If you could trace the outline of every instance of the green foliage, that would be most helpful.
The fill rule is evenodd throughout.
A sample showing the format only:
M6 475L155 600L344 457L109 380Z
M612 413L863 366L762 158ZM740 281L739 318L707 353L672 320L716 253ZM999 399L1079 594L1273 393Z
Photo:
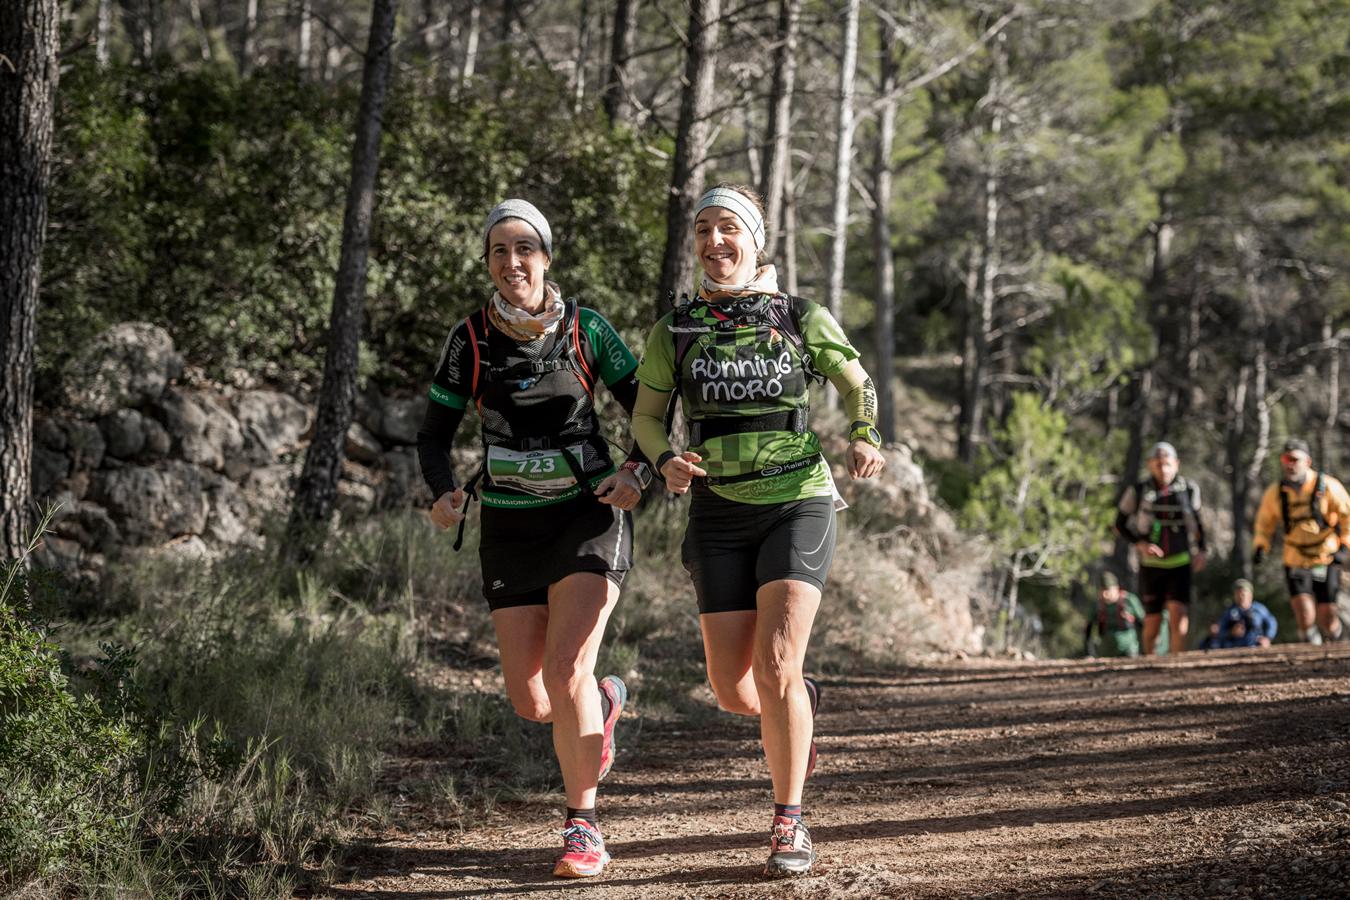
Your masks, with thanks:
M1152 336L1146 321L1139 315L1142 290L1136 281L1119 281L1108 272L1086 264L1076 264L1065 258L1054 258L1047 269L1061 290L1049 300L1047 317L1030 332L1033 342L1023 359L1027 370L1036 378L1046 402L1072 415L1084 411L1104 390L1117 383L1146 359Z
M1096 476L1102 464L1069 435L1067 418L1031 392L1014 393L1011 413L995 437L995 447L961 514L964 526L987 534L1003 555L1012 581L1033 577L1062 582L1074 574L1095 555L1110 518L1109 488Z
M242 80L221 69L93 69L91 60L78 57L59 92L51 218L40 329L66 340L40 339L44 373L74 364L87 338L115 321L146 320L165 326L189 360L219 379L239 368L277 384L315 384L321 369L350 163L355 87L315 84L284 68L264 67ZM364 371L387 385L425 382L450 324L484 301L492 289L481 259L480 224L489 207L508 195L526 195L545 211L554 227L556 274L565 291L606 312L633 337L647 325L659 259L664 166L629 133L611 135L600 120L572 117L564 85L547 75L521 71L512 81L511 116L502 116L495 101L465 93L453 99L432 86L396 82L388 107L371 250Z

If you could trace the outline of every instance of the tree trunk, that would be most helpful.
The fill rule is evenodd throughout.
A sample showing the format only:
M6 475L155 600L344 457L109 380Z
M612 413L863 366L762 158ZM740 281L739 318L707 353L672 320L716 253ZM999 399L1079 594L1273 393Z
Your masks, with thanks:
M312 0L298 0L297 17L297 66L301 72L308 73L311 64L312 50L312 27L313 23L312 8Z
M573 90L574 94L574 115L580 115L583 106L586 86L586 66L590 51L591 36L589 0L581 0L579 15L577 53L574 70Z
M59 76L58 52L60 9L57 0L8 0L0 5L0 55L13 71L0 70L0 560L18 559L26 545L30 526L33 375L36 314L47 216L47 196L51 154L54 100Z
M1137 482L1143 461L1144 442L1151 428L1151 414L1154 376L1151 366L1135 374L1131 381L1132 400L1127 411L1130 422L1129 437L1115 499L1118 504L1125 490ZM1114 545L1112 558L1117 572L1122 575L1122 583L1133 589L1129 576L1133 569L1131 562L1131 543L1117 535Z
M613 32L611 38L610 59L603 100L604 109L612 127L631 124L634 112L628 87L629 76L628 67L636 32L639 0L617 0L614 16Z
M1319 447L1318 468L1335 473L1339 463L1339 445L1336 434L1337 419L1339 412L1340 344L1335 332L1331 315L1327 314L1323 319L1322 330L1322 339L1327 349L1325 392L1325 408L1318 441Z
M481 24L481 0L472 0L470 6L464 58L461 73L461 83L466 86L474 77L477 59Z
M256 61L257 45L257 29L260 0L246 0L244 29L240 57L240 72L244 77L252 73Z
M963 287L963 332L960 373L961 401L958 416L958 458L967 464L974 463L978 430L981 426L982 408L982 368L978 363L978 338L979 320L977 299L979 279L978 272L978 254L972 249L968 255Z
M991 113L988 128L990 139L983 161L983 199L981 211L982 227L979 248L970 255L965 282L966 313L962 360L962 405L959 418L958 454L964 462L973 464L977 450L984 438L989 370L991 361L997 281L1001 267L999 229L1001 177L1000 146L1003 118L1001 91L1006 62L1000 36L990 49L994 62L994 70L981 103L989 106Z
M213 56L209 31L205 23L199 0L188 0L189 12L198 41L200 54L203 61L210 61Z
M846 0L846 8L843 39L843 55L840 67L836 147L832 215L831 258L827 299L828 309L839 322L843 323L843 296L850 186L850 176L854 127L853 100L858 38L859 0ZM825 406L831 408L838 406L837 393L831 384L827 384L823 396Z
M1260 484L1262 470L1269 452L1269 442L1271 421L1268 397L1268 363L1266 346L1263 340L1258 339L1254 348L1254 372L1252 398L1257 418L1256 439L1247 469L1247 484Z
M766 251L769 259L776 259L782 245L784 196L790 167L790 123L796 72L796 56L801 0L780 0L777 30L778 43L775 49L766 143L760 190L765 199L767 236Z
M1250 367L1243 365L1239 370L1236 381L1228 390L1228 419L1225 438L1226 464L1231 496L1231 519L1233 534L1233 545L1230 551L1230 560L1237 563L1243 577L1252 578L1252 565L1246 549L1249 544L1248 536L1247 503L1249 491L1245 461L1242 454L1247 428L1246 418L1248 385L1251 374Z
M113 13L112 0L98 0L95 36L96 61L100 68L106 68L110 61L110 45Z
M379 162L383 111L388 85L397 0L374 0L355 135L351 180L346 206L340 257L330 321L329 339L314 435L296 491L290 519L299 558L305 558L318 548L334 510L346 436L354 411L358 355L363 320L369 240Z
M795 187L789 177L784 190L783 221L783 249L784 271L788 294L799 295L797 252L797 201Z
M703 190L707 147L713 98L713 83L720 12L720 0L690 0L690 16L687 57L678 124L672 179L667 210L667 236L656 304L657 315L664 314L667 298L691 287L696 271L693 256L693 210Z
M882 37L879 95L886 98L878 113L878 134L874 166L873 191L875 203L873 211L873 229L876 284L875 291L874 340L877 357L875 385L879 410L878 428L886 441L895 441L894 400L892 394L894 366L894 309L895 293L894 260L890 222L896 100L890 96L898 78L898 67L894 56L895 36L893 30Z

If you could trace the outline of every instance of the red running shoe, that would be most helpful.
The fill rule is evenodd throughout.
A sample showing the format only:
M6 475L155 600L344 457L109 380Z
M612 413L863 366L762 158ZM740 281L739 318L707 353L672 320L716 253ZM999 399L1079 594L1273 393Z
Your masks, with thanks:
M610 711L603 724L603 736L599 780L603 780L611 769L617 753L615 727L626 703L628 693L625 683L617 675L607 675L599 683L599 688L610 700Z
M804 677L804 682L810 698L811 712L814 720L819 703L821 690L817 682L812 677ZM810 746L808 762L804 779L809 779L813 773L817 760L817 747L813 729L813 736Z
M598 828L586 820L573 818L566 821L562 834L564 841L564 852L556 862L553 874L557 877L574 878L593 877L601 874L611 858L605 849L603 839Z

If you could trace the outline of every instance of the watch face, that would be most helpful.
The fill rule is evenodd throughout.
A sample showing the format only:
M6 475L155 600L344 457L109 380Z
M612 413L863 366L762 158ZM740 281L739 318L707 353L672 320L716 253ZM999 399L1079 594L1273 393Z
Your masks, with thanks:
M882 441L879 431L874 427L869 427L867 430L867 438L869 442L878 447L881 445Z

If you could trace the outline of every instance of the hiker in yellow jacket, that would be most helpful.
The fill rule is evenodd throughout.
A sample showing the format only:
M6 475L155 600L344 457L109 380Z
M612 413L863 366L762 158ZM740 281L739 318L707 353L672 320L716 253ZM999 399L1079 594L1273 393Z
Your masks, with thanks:
M1284 529L1283 558L1288 589L1299 634L1310 643L1339 640L1345 635L1338 614L1337 599L1341 566L1350 559L1350 496L1340 481L1322 472L1312 472L1308 443L1296 438L1285 443L1280 459L1285 478L1265 490L1256 518L1252 562L1259 566L1270 548L1277 524Z

